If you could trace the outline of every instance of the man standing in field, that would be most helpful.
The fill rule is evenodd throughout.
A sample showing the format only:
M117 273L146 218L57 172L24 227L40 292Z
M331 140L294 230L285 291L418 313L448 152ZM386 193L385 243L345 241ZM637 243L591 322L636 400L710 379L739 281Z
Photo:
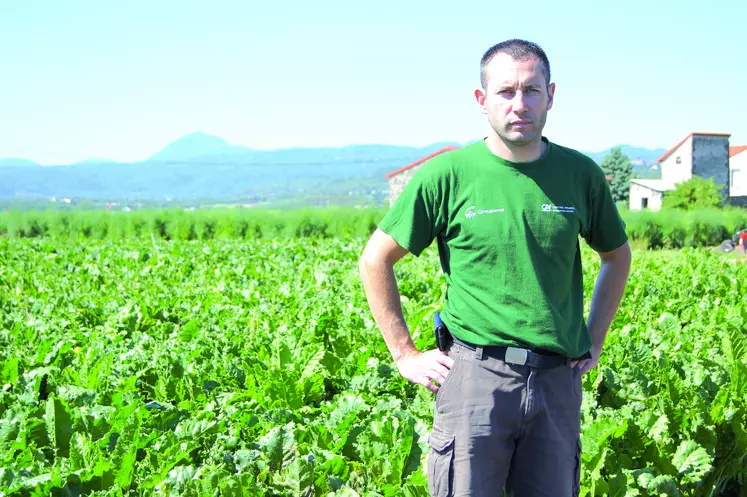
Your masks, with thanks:
M624 226L612 198L603 172L589 157L551 142L541 134L555 94L547 58L540 46L523 40L508 40L489 49L481 60L481 86L474 94L490 125L486 139L431 159L415 175L371 237L360 259L361 276L372 313L402 376L436 392L433 430L429 438L428 473L430 493L435 496L499 496L504 487L509 495L561 497L579 494L581 375L598 365L606 334L622 297L630 268L631 254ZM417 256L437 238L440 259L448 287L442 318L453 341L452 345L422 353L415 348L404 320L393 265L409 252ZM583 290L579 235L601 256L601 270L596 281L588 322L584 321Z

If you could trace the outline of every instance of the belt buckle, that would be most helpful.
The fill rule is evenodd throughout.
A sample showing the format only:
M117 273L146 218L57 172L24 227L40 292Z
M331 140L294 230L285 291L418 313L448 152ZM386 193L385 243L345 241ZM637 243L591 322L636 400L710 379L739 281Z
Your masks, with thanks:
M519 365L526 365L528 357L528 350L526 349L511 347L507 347L505 355L505 362L514 364Z

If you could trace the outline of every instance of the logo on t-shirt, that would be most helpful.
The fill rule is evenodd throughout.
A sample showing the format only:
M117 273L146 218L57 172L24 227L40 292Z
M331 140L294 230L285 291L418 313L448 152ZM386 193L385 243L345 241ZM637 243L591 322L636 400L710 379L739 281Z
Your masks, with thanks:
M469 219L473 218L477 215L489 214L500 213L506 210L502 208L498 209L484 209L476 210L476 206L469 206L464 216Z
M543 212L553 212L568 213L572 213L576 212L576 208L572 206L558 206L551 204L542 204L541 208Z

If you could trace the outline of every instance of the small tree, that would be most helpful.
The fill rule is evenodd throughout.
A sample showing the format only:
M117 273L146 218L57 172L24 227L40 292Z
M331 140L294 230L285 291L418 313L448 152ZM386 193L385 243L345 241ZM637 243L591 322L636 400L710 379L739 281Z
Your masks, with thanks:
M663 200L663 207L685 210L694 210L704 208L718 208L722 206L724 200L719 186L711 179L705 179L694 175L690 180L678 184L675 190L665 193Z
M622 153L621 147L613 147L600 164L601 168L609 178L610 187L613 198L616 202L627 202L629 195L631 174L630 159Z

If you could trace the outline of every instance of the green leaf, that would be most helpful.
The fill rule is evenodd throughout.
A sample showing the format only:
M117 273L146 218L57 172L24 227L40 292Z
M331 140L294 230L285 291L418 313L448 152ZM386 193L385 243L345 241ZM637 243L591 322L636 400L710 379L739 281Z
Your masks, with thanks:
M665 445L669 440L669 418L665 415L661 415L654 424L648 432L648 435L660 445Z
M217 425L217 421L212 421L205 419L198 419L196 420L185 420L178 424L174 431L174 435L180 440L189 439L196 439L206 433L211 432L213 428Z
M220 488L221 482L230 476L230 473L223 469L219 469L207 468L200 479L200 485L201 495L208 496L220 495Z
M284 467L282 471L275 474L272 483L273 488L283 491L283 495L287 495L290 497L308 497L314 495L314 456L310 454L304 457L302 457L296 452L292 461Z
M271 429L260 441L263 448L263 452L270 462L271 470L276 471L280 470L283 466L288 464L294 459L296 446L293 432L294 424L277 426Z
M636 481L641 488L648 489L651 485L655 477L651 472L648 471L641 473L638 477Z
M287 343L283 340L278 340L279 344L278 353L278 365L280 369L284 369L290 366L294 365L293 356L290 348Z
M625 497L627 493L627 477L623 474L619 473L607 481L609 489L609 497Z
M17 357L10 357L4 361L2 369L0 372L0 387L3 383L14 384L18 378L19 374L19 366L20 362Z
M347 433L351 424L356 420L361 413L369 409L368 405L361 395L345 394L338 397L335 408L330 414L328 419L325 424L328 430L335 432L342 435Z
M672 462L681 476L681 481L687 484L700 483L707 474L712 470L713 458L707 453L705 449L692 440L688 440L679 445Z
M196 338L200 333L200 327L197 321L190 321L180 329L179 333L179 337L181 341L186 342L190 342Z
M65 402L59 398L55 397L48 397L46 405L46 410L44 418L50 443L56 448L61 456L65 457L69 457L70 442L73 432L73 424L72 417Z
M133 478L136 460L137 451L133 449L123 455L116 473L116 482L119 487L123 489L127 489L131 486Z
M657 495L665 495L671 497L679 497L680 494L675 481L671 476L665 475L660 475L653 479L648 485L647 490L650 492L656 492Z
M83 433L75 432L72 436L70 442L70 458L71 469L76 470L91 468L94 464L98 452L97 448L87 436Z
M13 470L9 468L0 467L0 489L10 487L13 482L15 476Z

